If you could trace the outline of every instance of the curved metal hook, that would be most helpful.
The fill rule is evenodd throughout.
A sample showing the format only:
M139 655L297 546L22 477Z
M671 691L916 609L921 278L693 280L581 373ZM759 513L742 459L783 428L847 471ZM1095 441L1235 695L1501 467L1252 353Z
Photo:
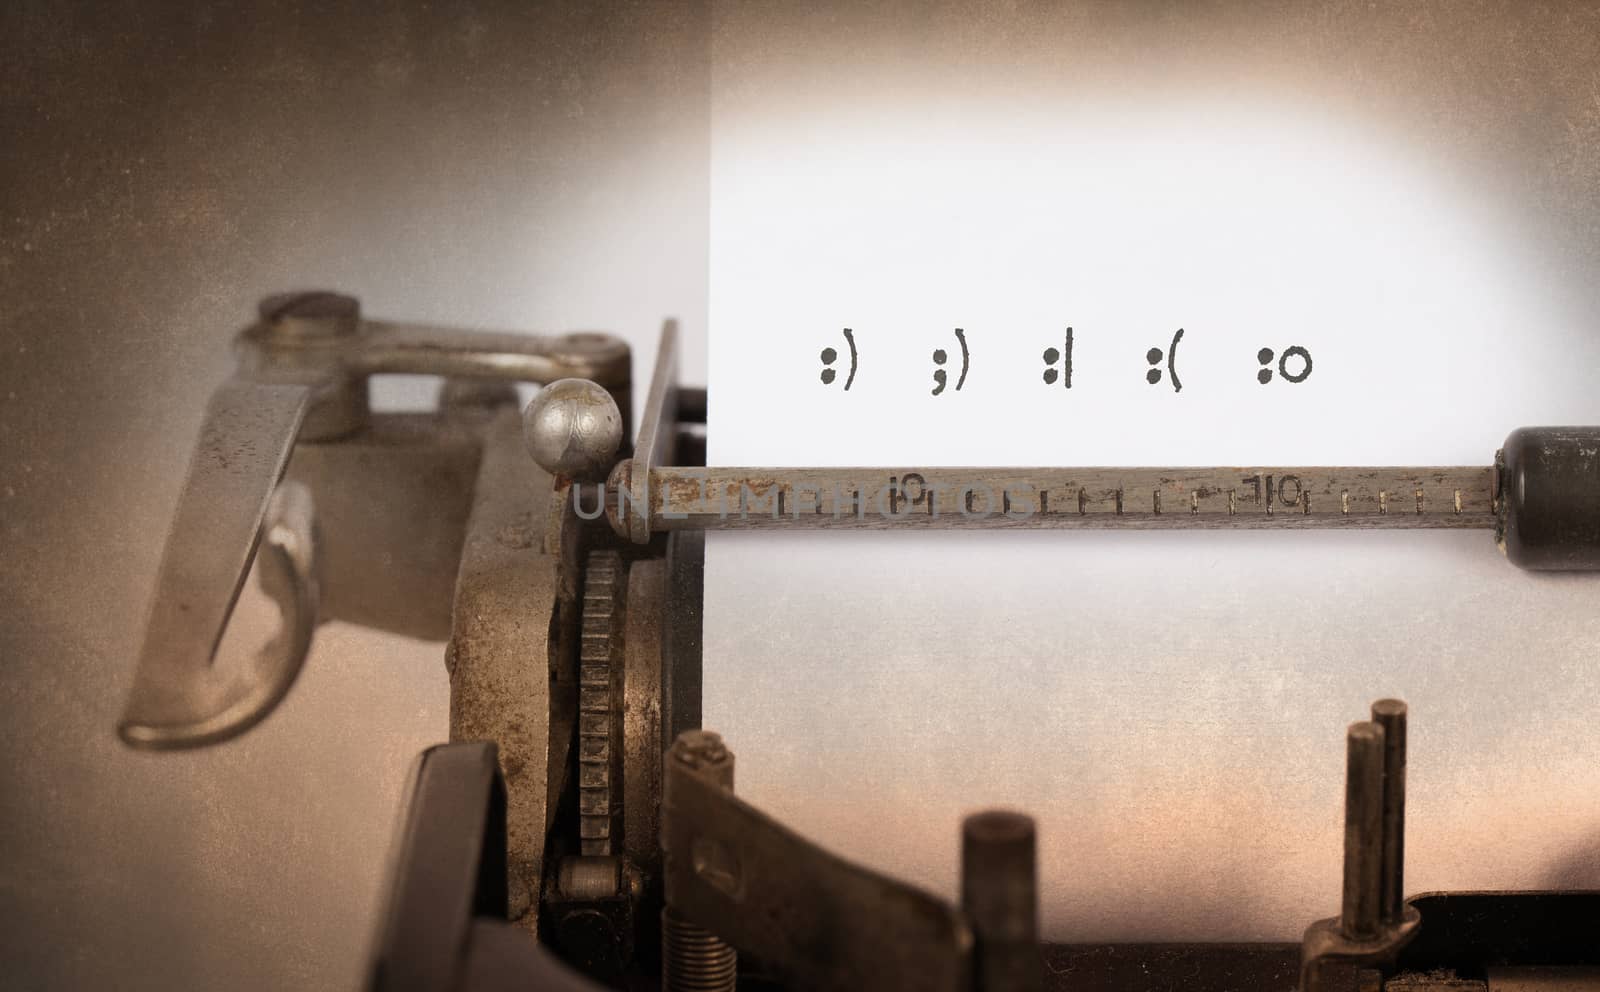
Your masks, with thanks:
M190 679L182 688L189 705L187 714L169 713L158 722L148 719L132 705L118 729L124 741L134 746L165 749L200 746L226 740L253 727L282 701L303 667L317 623L320 582L314 505L308 487L289 480L274 489L261 530L262 545L258 554L261 587L275 601L280 612L279 631L231 678L221 679L209 668L204 679Z
M306 387L233 380L214 395L180 501L159 574L151 614L128 705L118 729L123 740L133 746L156 749L194 747L225 740L255 725L283 698L303 664L315 625L319 594L314 513L310 492L297 482L279 484L311 392ZM282 629L256 657L230 677L217 673L213 659L261 539L265 538L261 583L282 611Z

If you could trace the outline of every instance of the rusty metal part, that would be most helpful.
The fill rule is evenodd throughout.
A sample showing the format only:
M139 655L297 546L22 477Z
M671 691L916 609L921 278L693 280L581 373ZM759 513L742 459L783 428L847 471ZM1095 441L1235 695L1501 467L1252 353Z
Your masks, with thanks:
M491 740L497 742L507 790L508 867L513 917L534 929L545 866L545 842L567 774L576 680L561 661L559 589L561 560L544 549L543 525L554 482L523 451L519 411L509 406L498 415L487 432L455 590L453 635L446 654L451 683L450 736L454 741Z
M852 989L969 990L973 935L959 910L919 890L848 863L814 845L735 796L713 757L721 739L699 731L682 735L665 765L662 816L663 869L668 908L763 962L789 987L813 990Z
M624 660L622 687L622 781L623 853L648 878L658 877L660 864L659 821L663 751L661 744L662 706L662 669L666 564L662 559L645 559L629 564L623 639Z
M653 373L643 411L640 429L633 458L619 465L622 474L613 471L608 487L619 493L618 499L625 502L631 499L636 507L647 507L654 469L672 455L676 445L678 409L678 326L675 320L667 320L662 329ZM652 527L647 513L624 514L612 515L612 523L620 535L639 544L648 543Z
M1393 835L1403 830L1405 776L1404 705L1395 700L1381 700L1371 708L1376 720L1353 723L1347 731L1346 819L1342 910L1340 916L1314 923L1307 929L1302 946L1300 992L1323 992L1337 987L1333 976L1339 968L1390 969L1406 944L1416 937L1422 919L1418 909L1406 904L1389 905L1388 899L1402 884L1403 838ZM1387 741L1386 726L1400 726L1402 735L1392 744Z
M916 529L989 528L1202 529L1283 528L1494 528L1496 521L1491 467L988 468L652 467L645 473L637 457L614 472L605 494L607 512L619 534L639 540L639 533L680 529L811 528Z
M625 567L616 551L591 551L584 570L579 662L578 792L580 851L588 857L615 854L621 808L622 754L622 659L621 644Z
M240 369L212 397L167 544L122 729L123 740L137 746L186 747L216 742L246 730L275 705L304 660L305 649L270 666L258 666L224 688L212 671L214 655L258 546L267 502L283 474L297 439L329 441L352 436L368 425L366 377L386 372L411 372L539 383L576 375L624 389L628 381L629 348L609 335L584 334L553 338L462 332L362 320L356 299L335 293L315 292L274 296L261 303L260 318L235 339ZM290 623L314 627L311 618L290 617Z
M654 947L660 905L658 819L662 752L659 746L662 571L665 564L656 558L627 563L613 549L589 552L583 574L582 619L579 654L580 700L576 854L562 859L553 884L546 888L542 910L550 940L589 975L611 986L622 982L639 950Z
M597 900L614 896L624 889L622 862L620 857L584 855L564 858L557 869L556 886L560 893L571 898L581 900Z
M590 332L550 336L478 331L365 319L355 298L335 293L320 291L269 296L259 307L259 319L235 338L241 377L257 381L298 384L313 390L312 408L300 433L301 440L331 440L361 427L368 417L366 379L381 374L434 374L452 378L543 384L569 377L586 378L625 394L630 378L630 352L625 342L612 335Z
M682 893L669 874L665 884L666 903L662 911L662 992L732 992L736 988L738 965L736 950L715 933L697 923L676 905ZM674 742L664 760L671 773L693 775L696 782L731 795L734 785L735 758L716 733L694 730L683 733ZM715 885L738 885L741 868L736 856L722 849L696 843L688 853L694 874L707 876ZM674 850L663 835L662 844L669 866Z
M966 817L962 826L961 905L974 933L976 944L975 966L976 986L986 992L1040 992L1043 987L1043 962L1039 941L1035 825L1031 817L1008 810L989 810Z

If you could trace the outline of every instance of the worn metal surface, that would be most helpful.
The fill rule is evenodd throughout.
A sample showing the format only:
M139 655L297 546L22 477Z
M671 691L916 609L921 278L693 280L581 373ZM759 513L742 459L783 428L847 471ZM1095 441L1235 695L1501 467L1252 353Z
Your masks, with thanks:
M663 325L654 368L644 406L633 458L619 466L619 472L613 474L611 488L619 492L625 491L636 507L648 506L653 469L670 457L676 442L678 410L678 326L676 321L668 319ZM648 543L651 527L647 515L629 516L620 526L619 533L639 544Z
M1380 887L1380 920L1387 925L1397 924L1404 916L1404 869L1408 720L1408 706L1398 699L1384 699L1371 704L1371 720L1383 730L1381 854L1379 867Z
M663 869L669 907L766 964L789 986L813 990L846 989L965 990L971 981L972 934L958 910L919 890L851 864L818 847L738 798L717 778L717 770L677 759L665 762L662 819Z
M365 377L354 375L341 367L340 356L356 346L362 327L358 299L326 290L277 293L261 300L257 308L258 320L236 335L234 345L239 378L302 385L312 390L311 404L296 436L302 440L331 440L348 434L364 425L369 414L368 389Z
M450 637L451 606L467 518L471 510L486 422L493 410L453 408L447 412L373 415L365 428L334 443L297 443L285 477L305 484L314 497L321 536L322 599L319 615L324 620L342 620L429 640L444 641Z
M1331 992L1342 987L1350 966L1381 969L1391 966L1400 950L1422 930L1423 918L1415 907L1406 905L1395 923L1384 925L1369 936L1353 937L1347 935L1339 918L1319 921L1308 927L1302 945L1299 990L1303 992Z
M496 417L486 434L473 509L463 547L454 600L455 625L447 656L451 687L450 736L454 741L492 740L497 743L507 791L508 867L512 918L536 927L546 837L565 778L572 714L563 710L573 686L573 674L561 672L557 638L558 557L545 552L542 530L554 481L533 463L522 447L520 412L509 406Z
M628 567L626 607L622 640L625 661L622 684L622 830L623 852L648 878L658 875L660 859L659 810L661 800L663 680L662 668L667 565L661 558L635 561Z
M1342 936L1351 941L1371 941L1378 936L1384 886L1382 877L1383 831L1383 799L1385 734L1382 728L1369 720L1351 724L1347 734L1347 765L1342 906L1340 920Z
M603 387L589 380L563 379L549 384L528 404L524 416L524 436L530 454L540 466L553 475L568 476L579 482L597 481L604 478L611 468L625 433L620 409L614 397Z
M975 965L976 987L987 992L1040 992L1043 987L1043 961L1039 944L1038 895L1035 824L1030 816L1010 810L990 810L967 816L962 824L961 877L961 906L976 940Z
M617 853L622 797L623 762L622 727L623 659L621 642L626 576L625 566L615 551L590 551L584 567L579 657L578 752L578 801L580 850L584 856L605 856Z
M713 921L703 921L683 906L684 889L669 875L664 880L664 903L661 913L662 952L661 983L663 992L733 992L738 982L738 952L723 936L724 928ZM735 780L735 758L717 733L693 729L678 736L664 757L664 764L724 793L732 794ZM693 871L725 884L736 877L741 867L724 852L698 847L692 851ZM663 853L670 857L670 848L664 834L662 840Z
M628 501L609 491L607 508L617 529L635 534L642 525L654 530L782 527L911 528L1294 528L1298 527L1491 528L1495 524L1492 467L984 468L654 467L645 500L636 463L630 474L636 491Z
M304 653L257 676L253 670L223 689L212 684L211 661L254 555L265 505L305 424L307 439L335 441L367 425L365 377L392 371L541 383L578 373L621 385L629 379L629 348L614 336L588 332L555 338L480 333L362 321L355 298L325 291L271 296L260 306L260 320L239 334L240 373L215 393L175 518L128 709L122 723L124 740L137 746L184 747L214 742L242 732L272 709L304 659Z
M233 379L219 388L212 398L169 533L132 686L119 729L126 742L144 747L184 747L223 739L255 723L270 710L299 669L314 620L315 600L294 603L284 616L290 625L304 625L306 638L293 638L298 647L236 678L220 677L211 663L255 553L272 494L287 465L290 444L311 396L306 388ZM304 507L306 529L311 527L310 507Z

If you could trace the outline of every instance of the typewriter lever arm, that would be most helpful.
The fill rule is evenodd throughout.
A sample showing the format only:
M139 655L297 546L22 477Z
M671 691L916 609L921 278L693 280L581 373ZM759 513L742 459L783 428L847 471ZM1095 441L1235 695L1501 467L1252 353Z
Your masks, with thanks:
M239 370L212 396L168 536L133 684L118 732L129 745L157 749L196 747L229 739L256 724L282 699L302 666L318 619L320 588L313 492L298 482L283 480L297 441L336 444L368 426L367 378L373 374L408 373L539 384L579 374L626 393L630 355L625 343L610 335L586 333L553 337L461 331L362 320L355 298L319 291L271 297L261 304L260 319L237 338ZM261 541L267 544L261 582L282 611L281 630L252 661L233 674L219 671L213 660Z
M318 597L314 516L309 490L294 482L278 487L312 392L305 385L258 383L235 377L213 395L167 541L132 692L118 731L128 744L153 748L195 746L225 739L255 724L281 699L298 672L309 647ZM211 663L261 540L266 542L263 583L282 611L282 630L244 669L224 678Z

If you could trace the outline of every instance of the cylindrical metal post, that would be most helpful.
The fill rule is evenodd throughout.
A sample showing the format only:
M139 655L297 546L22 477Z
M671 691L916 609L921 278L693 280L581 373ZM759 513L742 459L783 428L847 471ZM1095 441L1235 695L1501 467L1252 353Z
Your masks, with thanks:
M1038 941L1038 897L1035 860L1036 840L1034 820L1020 813L992 809L965 818L962 834L962 905L977 942L977 987L989 992L1038 992L1043 986L1043 964Z
M1376 722L1356 722L1347 731L1347 774L1345 808L1345 840L1343 897L1340 924L1345 937L1351 940L1366 940L1378 936L1382 897L1382 886L1384 729Z
M1370 718L1384 730L1384 748L1382 802L1381 887L1380 918L1385 925L1398 923L1402 919L1404 902L1404 838L1407 730L1407 708L1404 702L1393 699L1385 699L1372 704Z

